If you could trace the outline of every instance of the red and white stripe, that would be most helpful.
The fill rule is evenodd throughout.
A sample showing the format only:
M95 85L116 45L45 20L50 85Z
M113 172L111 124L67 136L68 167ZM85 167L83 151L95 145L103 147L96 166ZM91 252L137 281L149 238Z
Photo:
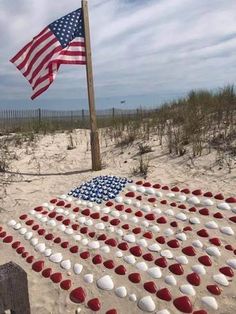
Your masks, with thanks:
M85 49L85 44L83 36L76 38L64 49L56 37L49 28L46 28L41 32L29 43L14 56L11 61L20 71L32 86L33 92L31 99L34 99L47 90L55 78L61 64L78 64L82 65L86 64Z

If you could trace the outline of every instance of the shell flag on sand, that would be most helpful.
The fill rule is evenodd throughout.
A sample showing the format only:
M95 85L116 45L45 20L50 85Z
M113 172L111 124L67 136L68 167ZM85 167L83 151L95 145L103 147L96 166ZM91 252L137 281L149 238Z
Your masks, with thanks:
M172 187L140 181L136 182L123 178L112 176L99 176L74 188L68 194L57 197L9 221L7 225L0 227L0 238L2 243L12 247L25 261L26 271L35 271L37 276L51 281L67 293L71 301L82 307L82 313L96 312L109 314L124 313L125 309L130 313L191 313L200 314L217 312L222 313L226 294L230 296L230 291L235 291L236 249L235 239L236 207L236 197L225 197L220 193L216 194L198 189L191 191L187 188Z

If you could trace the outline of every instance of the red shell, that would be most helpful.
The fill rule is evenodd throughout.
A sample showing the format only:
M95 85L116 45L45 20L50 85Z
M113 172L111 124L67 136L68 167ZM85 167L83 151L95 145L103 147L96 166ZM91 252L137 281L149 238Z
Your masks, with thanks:
M79 287L77 288L72 291L71 290L70 296L70 300L75 303L82 303L84 302L86 297L86 293L85 290L81 287Z

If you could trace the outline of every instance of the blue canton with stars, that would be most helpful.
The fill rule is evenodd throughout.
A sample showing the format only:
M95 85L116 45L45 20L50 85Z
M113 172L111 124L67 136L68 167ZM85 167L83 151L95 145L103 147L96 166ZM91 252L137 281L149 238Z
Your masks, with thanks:
M81 8L74 11L55 21L49 25L50 29L57 38L63 48L67 47L72 40L77 37L85 37L84 33L83 18L82 10Z

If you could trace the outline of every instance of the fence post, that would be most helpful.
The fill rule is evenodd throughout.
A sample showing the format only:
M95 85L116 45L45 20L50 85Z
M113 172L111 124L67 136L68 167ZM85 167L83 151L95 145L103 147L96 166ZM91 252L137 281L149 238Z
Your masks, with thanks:
M115 119L115 108L113 106L112 111L112 116L114 122Z
M39 128L41 125L41 118L42 120L41 114L41 110L39 107L38 112L38 116Z
M21 267L14 263L12 262L0 266L0 313L3 314L7 310L11 310L11 314L31 314L30 307L28 291L27 274Z

